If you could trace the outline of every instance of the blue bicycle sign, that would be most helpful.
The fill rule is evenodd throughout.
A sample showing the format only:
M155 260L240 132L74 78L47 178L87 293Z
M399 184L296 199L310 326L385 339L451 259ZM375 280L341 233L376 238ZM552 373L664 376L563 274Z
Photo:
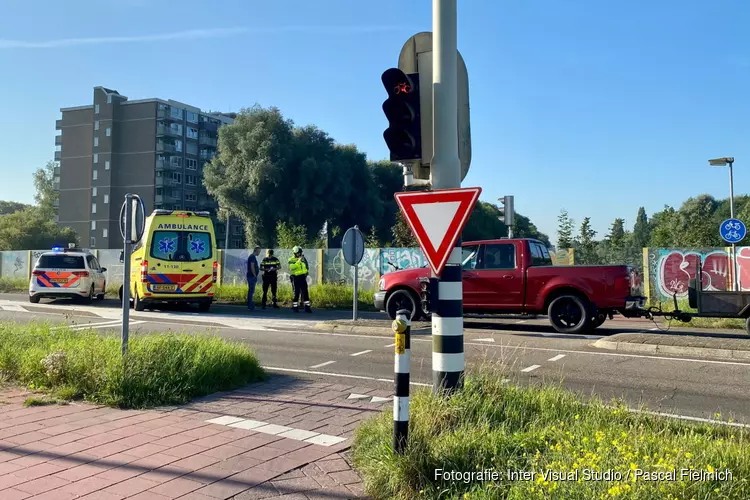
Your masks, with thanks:
M744 239L747 233L747 227L741 220L734 218L732 219L728 219L723 221L720 226L720 235L727 243L737 243Z

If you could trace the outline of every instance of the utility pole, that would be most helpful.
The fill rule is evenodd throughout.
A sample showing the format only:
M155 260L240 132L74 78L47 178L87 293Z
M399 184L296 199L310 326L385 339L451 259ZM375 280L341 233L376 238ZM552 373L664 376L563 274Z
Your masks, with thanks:
M733 176L733 166L734 158L727 158L729 174L730 206L730 218L735 219L734 208ZM734 283L733 290L737 291L741 291L738 273L736 244L732 242L732 259Z
M461 188L461 167L457 134L458 128L458 93L457 10L457 0L433 0L433 154L430 171L432 189ZM435 392L451 392L462 387L465 366L463 328L462 281L462 261L461 238L459 237L440 278L433 273L431 280L438 280L438 302L437 311L432 317L433 352L432 356L433 388Z

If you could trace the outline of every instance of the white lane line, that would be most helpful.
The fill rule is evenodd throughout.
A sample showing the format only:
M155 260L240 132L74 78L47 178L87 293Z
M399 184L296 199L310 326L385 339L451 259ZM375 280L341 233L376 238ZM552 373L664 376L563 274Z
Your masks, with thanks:
M91 323L84 324L66 325L62 325L50 328L51 331L58 330L67 329L76 330L95 327L99 327L114 326L121 323L121 321L105 321L107 322Z
M325 362L315 365L308 367L312 369L319 368L335 363L337 361L328 361L326 362Z
M263 369L271 371L306 374L331 376L332 377L349 378L363 380L368 380L372 381L393 383L393 379L388 379L357 375L353 375L328 372L324 372L290 368L266 366L263 366ZM425 387L432 387L432 384L415 382L410 382L410 385Z
M24 308L20 305L8 304L2 304L1 306L0 304L0 309L11 312L29 312L28 310Z
M385 348L387 348L394 347L395 345L395 343L392 343L385 346Z
M323 434L260 421L245 419L226 415L220 417L204 421L210 423L238 428L266 434L282 436L286 438L324 446L331 446L346 441L346 438L337 436Z
M371 350L366 350L351 354L350 356L359 356L373 351Z
M541 365L532 365L528 367L521 370L521 372L523 372L527 373L535 370L541 367Z
M91 329L110 328L116 327L122 324L121 320L116 322L81 325L71 327L71 330L79 331ZM129 326L145 323L145 321L131 321Z
M741 423L716 420L707 418L659 412L638 409L626 408L629 412L676 419L705 423L708 423L716 425L722 425L750 429L750 425ZM617 408L607 406L608 408L615 409Z
M660 329L659 327L653 327L655 328L650 328L649 331L656 331Z
M527 322L529 320L518 320L520 321L516 321L515 324L522 324Z
M567 355L561 354L559 354L547 360L552 362L557 361L565 357Z

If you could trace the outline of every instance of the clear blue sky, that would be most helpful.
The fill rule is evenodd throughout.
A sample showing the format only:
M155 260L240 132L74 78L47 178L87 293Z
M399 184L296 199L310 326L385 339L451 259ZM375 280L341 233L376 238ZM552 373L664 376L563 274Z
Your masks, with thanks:
M750 176L750 35L747 29L750 6L745 0L580 1L536 0L459 0L459 47L469 69L474 161L464 186L481 185L484 200L493 202L504 194L516 195L516 208L554 238L558 211L564 206L578 223L587 214L598 231L604 234L614 218L623 216L631 227L638 207L644 204L649 214L703 191L724 198L728 192L726 170L707 167L709 157L735 155L735 192L745 194ZM151 97L172 98L207 109L234 111L253 104L274 105L299 124L315 123L342 143L354 143L374 160L388 155L381 134L386 125L380 106L386 96L380 82L381 71L395 65L403 41L418 31L431 30L431 1L385 2L381 0L257 1L38 0L6 3L0 9L0 92L2 104L0 169L5 175L0 187L0 198L29 202L33 195L31 173L53 156L58 108L91 103L94 85L112 87L132 99ZM174 35L169 39L154 39L157 34Z

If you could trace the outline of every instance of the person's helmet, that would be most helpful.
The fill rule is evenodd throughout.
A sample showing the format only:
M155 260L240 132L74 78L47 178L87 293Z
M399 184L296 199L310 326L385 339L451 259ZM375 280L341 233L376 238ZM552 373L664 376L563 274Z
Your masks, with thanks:
M302 252L302 249L298 246L294 246L292 250L293 254L298 254Z

